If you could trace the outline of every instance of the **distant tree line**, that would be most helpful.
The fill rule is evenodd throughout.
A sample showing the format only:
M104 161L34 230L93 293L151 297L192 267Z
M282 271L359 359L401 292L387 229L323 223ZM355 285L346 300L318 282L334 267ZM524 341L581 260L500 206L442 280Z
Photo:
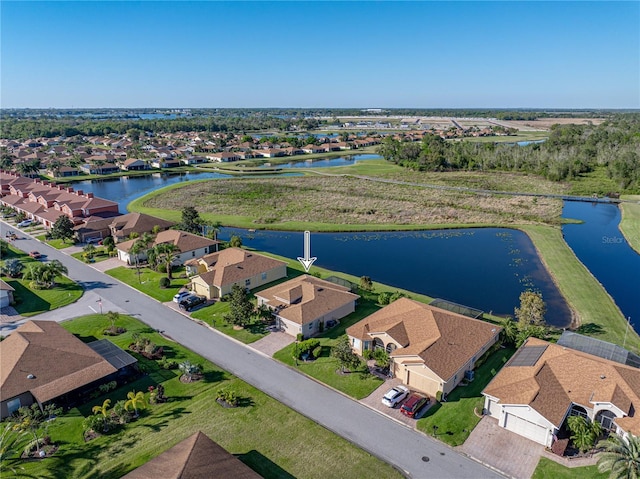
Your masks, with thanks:
M520 147L506 144L470 142L448 142L434 134L426 135L421 142L403 141L388 137L384 139L378 150L386 160L417 171L491 170L512 171L535 173L553 181L566 181L594 171L598 168L604 168L608 177L616 182L622 192L640 192L640 114L621 116L598 125L554 125L546 142Z

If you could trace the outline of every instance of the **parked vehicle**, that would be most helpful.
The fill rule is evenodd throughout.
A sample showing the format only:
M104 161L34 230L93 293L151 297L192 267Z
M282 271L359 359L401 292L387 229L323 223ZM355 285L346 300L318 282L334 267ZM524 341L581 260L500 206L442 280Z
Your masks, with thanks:
M29 219L27 219L17 224L17 226L21 228L24 227L30 226L33 222L33 220Z
M203 296L190 295L179 301L179 305L187 311L190 311L197 306L206 303L207 299Z
M404 386L400 385L391 389L386 393L382 399L382 403L386 406L392 408L396 406L406 398L409 394L409 390Z
M179 303L181 300L191 295L191 293L187 291L183 291L176 294L175 294L173 298L173 302Z
M29 254L29 256L35 259L37 259L41 258L41 254L37 251L31 251Z
M402 413L409 417L416 417L425 406L429 404L430 400L429 398L419 393L412 393L407 400L403 404L400 409Z

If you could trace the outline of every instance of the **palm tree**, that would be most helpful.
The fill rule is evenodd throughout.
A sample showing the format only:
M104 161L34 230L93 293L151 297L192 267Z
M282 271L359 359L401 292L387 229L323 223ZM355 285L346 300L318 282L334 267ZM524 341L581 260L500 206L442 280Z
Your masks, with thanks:
M108 419L107 421L111 399L105 399L102 405L103 406L97 405L92 408L92 412L97 415L98 414L102 414L103 418L103 431L106 432L108 431Z
M602 447L606 450L601 454L597 464L599 472L610 472L609 479L636 479L640 478L640 436L635 436L630 434L625 438L618 435L611 435L607 440L598 442L598 447Z
M163 265L166 271L168 279L172 280L172 271L173 263L178 257L179 248L175 244L171 243L163 243L158 245L154 248L157 256L157 260L159 264Z
M20 454L26 443L26 432L18 427L11 421L7 421L2 424L2 429L0 433L0 471L13 474L14 476L19 477L18 471L24 468L18 464L20 460Z
M125 409L129 410L130 408L134 408L134 416L138 418L138 408L143 409L147 406L144 394L142 391L134 392L136 391L130 391L127 395L127 399L125 403Z
M587 451L593 447L596 441L602 432L602 427L600 423L596 421L590 421L581 416L570 416L567 420L569 428L572 433L571 438L576 446L583 452Z
M136 270L138 277L139 282L141 282L140 278L139 259L139 254L145 250L146 248L144 244L138 240L133 243L133 244L129 251L130 256L133 256L135 263Z

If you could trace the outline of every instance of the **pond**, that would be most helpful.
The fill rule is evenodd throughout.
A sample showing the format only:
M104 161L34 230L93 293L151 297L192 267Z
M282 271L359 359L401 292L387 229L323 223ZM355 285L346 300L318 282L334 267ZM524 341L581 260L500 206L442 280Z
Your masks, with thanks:
M564 201L563 217L583 220L583 224L567 224L562 227L565 240L580 260L607 290L621 310L625 317L631 317L631 324L636 331L640 331L640 276L640 255L631 248L618 228L621 217L620 208L615 204L582 202Z
M396 287L452 301L499 315L513 315L514 307L519 306L519 294L526 289L540 290L548 308L546 318L549 323L561 327L569 325L570 313L567 305L540 261L530 239L521 231L497 228L429 231L361 233L311 233L311 255L317 257L315 265L332 270L345 272L358 277L365 275L377 281ZM244 245L291 258L303 255L303 232L251 231L223 227L219 239L227 240L234 234L241 236Z
M383 159L381 156L374 154L361 154L359 155L348 155L341 157L322 159L313 159L293 161L286 163L280 163L271 165L269 162L260 166L262 167L271 167L287 169L288 168L316 168L342 166L346 166L353 165L359 161Z

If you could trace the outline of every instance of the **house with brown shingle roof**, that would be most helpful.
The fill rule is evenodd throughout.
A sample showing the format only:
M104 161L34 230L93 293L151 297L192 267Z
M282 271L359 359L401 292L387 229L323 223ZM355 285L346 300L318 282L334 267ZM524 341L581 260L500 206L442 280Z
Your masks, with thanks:
M605 429L623 436L627 434L640 435L640 369L535 338L529 338L486 387L482 393L485 397L484 413L497 419L498 425L546 446L550 447L568 417L572 415L579 415L591 421L598 421Z
M157 226L160 231L166 230L172 227L175 223L145 214L133 212L121 215L113 219L109 226L111 234L116 242L125 241L131 233L136 233L139 235L146 233L151 233L153 229Z
M207 255L196 261L186 263L188 274L198 274L191 279L191 287L194 293L213 299L219 298L229 293L234 285L238 285L244 288L252 289L282 278L286 277L286 263L254 252L244 250L240 248L227 248L219 252Z
M89 390L117 377L119 369L89 345L83 342L54 321L40 321L30 320L19 327L4 340L0 344L0 418L8 417L20 407L38 403L41 407L48 402L59 402L60 399L84 390ZM126 358L124 369L135 364L135 359L105 339L96 343L106 341Z
M175 259L172 265L181 265L189 260L202 257L217 250L220 242L198 235L179 230L166 230L158 233L148 248L151 248L161 244L167 243L175 245L177 249ZM137 239L127 240L116 244L119 259L129 264L134 264L135 258L129 253ZM142 252L138 254L138 261L143 261L147 259L146 253Z
M199 431L131 472L123 477L123 479L155 479L161 477L165 479L210 479L223 478L246 479L259 479L263 477L254 471L203 433Z
M406 298L401 298L349 327L346 331L354 351L361 356L364 350L385 349L390 356L392 373L409 387L433 396L440 392L447 395L462 381L467 371L473 370L476 362L498 339L501 328L492 324L455 313Z
M301 333L306 338L316 335L323 330L326 323L331 320L337 321L355 311L356 301L361 297L350 292L349 288L308 275L304 275L256 293L257 302L258 306L265 305L273 311L277 326L283 331L295 337Z

